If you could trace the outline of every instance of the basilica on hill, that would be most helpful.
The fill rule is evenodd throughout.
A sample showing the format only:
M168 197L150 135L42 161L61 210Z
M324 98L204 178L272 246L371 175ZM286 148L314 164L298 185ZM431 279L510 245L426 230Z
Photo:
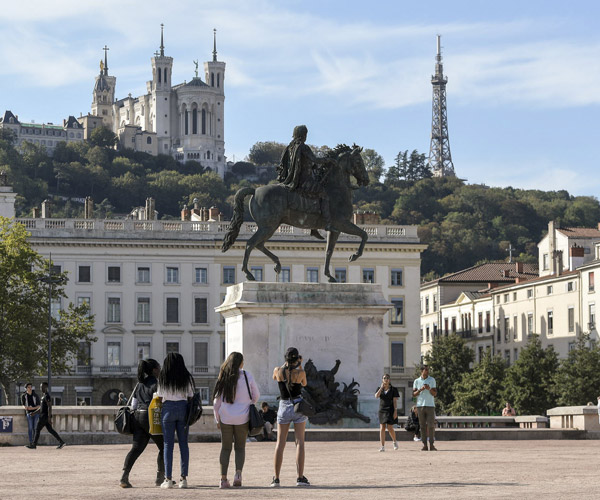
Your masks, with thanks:
M225 172L226 160L224 148L224 87L225 63L217 60L216 35L215 29L212 61L204 62L204 80L199 76L198 62L194 61L196 67L195 74L190 81L173 85L172 78L173 58L165 54L163 26L161 24L161 37L159 49L151 59L152 80L147 81L145 95L134 97L130 94L124 98L116 98L116 76L109 74L107 51L109 47L104 47L105 55L94 83L91 113L77 118L84 129L84 138L88 138L97 126L106 126L118 136L120 148L129 148L154 155L167 154L182 162L194 159L223 177Z

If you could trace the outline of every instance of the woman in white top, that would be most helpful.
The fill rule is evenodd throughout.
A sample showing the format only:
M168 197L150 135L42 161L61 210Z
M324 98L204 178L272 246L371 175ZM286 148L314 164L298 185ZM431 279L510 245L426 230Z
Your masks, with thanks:
M178 488L187 488L187 480L189 460L188 433L186 422L188 400L193 397L194 387L194 380L186 367L182 356L177 353L169 353L165 359L159 375L157 394L162 400L162 425L164 445L165 479L160 488L173 488L175 483L172 479L172 468L175 430L177 432L180 454L181 476Z
M228 467L233 443L235 442L235 460L236 470L233 482L233 487L242 487L242 471L245 459L245 446L248 433L249 411L250 404L254 404L260 398L260 392L252 375L243 369L243 355L238 352L232 352L221 366L219 375L215 386L214 405L214 416L221 433L222 446L220 456L221 475L220 488L229 488L230 484L227 478Z

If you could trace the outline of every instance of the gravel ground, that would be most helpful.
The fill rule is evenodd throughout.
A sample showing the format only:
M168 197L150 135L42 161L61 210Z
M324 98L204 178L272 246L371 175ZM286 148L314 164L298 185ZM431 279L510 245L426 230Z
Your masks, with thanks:
M583 499L600 498L600 477L598 473L600 458L600 441L470 441L436 442L438 452L422 452L420 443L401 442L399 451L393 451L389 440L385 453L379 453L377 442L307 442L307 464L305 472L313 486L301 490L295 487L295 469L293 443L287 445L279 490L270 488L274 443L247 443L243 489L218 490L219 470L218 458L220 447L219 443L194 443L190 445L190 461L189 490L163 490L153 486L155 471L156 449L151 442L129 476L134 488L122 489L118 487L122 464L129 447L125 445L67 446L61 451L51 446L40 446L36 451L21 447L0 447L0 500L23 499L35 497L49 499L206 498L286 498L299 494L301 499L430 498L452 499L495 498L526 499ZM174 476L178 478L179 462L176 447Z

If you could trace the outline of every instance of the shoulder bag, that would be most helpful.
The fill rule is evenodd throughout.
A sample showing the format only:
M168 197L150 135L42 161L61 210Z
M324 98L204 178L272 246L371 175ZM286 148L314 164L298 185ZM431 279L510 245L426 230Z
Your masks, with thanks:
M115 428L120 434L129 435L133 434L133 425L134 418L133 411L130 406L131 401L139 385L139 382L135 387L130 396L126 406L121 407L118 411L115 417L114 422Z
M305 416L310 418L316 415L316 412L313 406L308 402L300 395L300 400L294 403L294 412ZM286 385L291 398L291 369L288 368L288 372L289 376L286 376Z
M201 394L195 390L194 386L194 394L190 401L188 401L187 408L186 423L187 427L189 427L196 423L201 417L203 412Z
M253 403L249 404L249 436L254 436L258 435L263 431L264 425L264 421L262 416ZM248 380L245 370L243 371L248 391L249 396L251 401L253 399Z

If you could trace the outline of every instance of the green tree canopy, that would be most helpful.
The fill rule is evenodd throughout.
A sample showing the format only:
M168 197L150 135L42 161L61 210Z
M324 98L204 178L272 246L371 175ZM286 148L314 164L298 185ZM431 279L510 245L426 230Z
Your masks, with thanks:
M384 171L385 162L382 156L377 153L374 149L364 149L361 153L362 158L369 175L370 183L379 183Z
M600 371L596 368L600 366L600 348L596 345L590 345L589 335L581 335L577 341L575 348L571 350L566 358L562 360L555 376L555 390L557 397L557 404L567 406L584 405L590 402L597 403L597 397L600 392Z
M11 382L24 381L35 375L44 375L47 369L49 286L42 280L48 276L49 263L32 249L27 239L28 234L22 225L0 216L0 383L7 399L10 401L7 389ZM75 307L70 303L60 314L58 318L52 317L52 371L56 373L69 373L81 341L91 342L96 340L93 336L93 318L88 315L89 311L86 306ZM52 300L66 299L63 289L66 273L52 276L58 282L52 289Z
M515 409L517 413L525 415L544 415L548 409L556 406L556 401L554 383L554 376L558 367L558 359L557 354L552 347L542 348L541 341L537 335L533 335L525 347L521 351L518 358L507 371L505 381L505 389L503 393L505 400L510 402Z
M272 141L268 141L264 142L257 142L251 147L248 156L248 161L256 165L278 165L286 145L285 144Z
M101 126L94 129L90 135L88 141L92 146L107 147L111 148L115 146L118 140L116 135L110 130L106 126Z
M454 392L457 383L460 382L465 374L470 374L471 370L470 365L474 360L474 353L472 349L467 346L464 340L458 334L452 334L436 338L433 343L431 351L426 355L424 361L430 366L430 375L436 379L438 394L436 399L436 403L440 411L445 414L451 411L451 406L455 399Z

